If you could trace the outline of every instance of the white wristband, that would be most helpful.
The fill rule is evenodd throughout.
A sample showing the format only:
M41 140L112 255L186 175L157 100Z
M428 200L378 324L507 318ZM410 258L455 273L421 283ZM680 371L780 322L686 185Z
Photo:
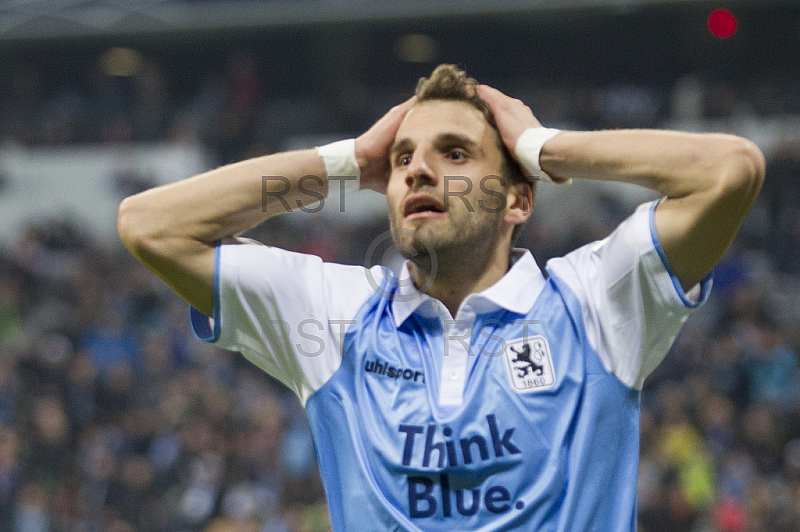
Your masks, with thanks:
M541 127L526 129L518 140L515 147L515 155L525 169L532 174L533 179L548 182L553 182L552 178L545 172L541 168L539 160L543 144L562 131L558 129Z
M340 190L345 193L359 190L360 186L360 169L357 162L355 154L355 139L348 139L331 143L317 148L317 153L323 158L330 187L330 181L339 181L344 183Z

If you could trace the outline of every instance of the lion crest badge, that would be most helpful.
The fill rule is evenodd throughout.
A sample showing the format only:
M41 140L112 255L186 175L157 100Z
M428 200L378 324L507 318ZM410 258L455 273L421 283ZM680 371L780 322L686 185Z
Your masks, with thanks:
M551 354L547 340L541 334L529 338L510 341L506 344L505 355L509 377L513 388L519 393L551 388L555 382L555 376Z

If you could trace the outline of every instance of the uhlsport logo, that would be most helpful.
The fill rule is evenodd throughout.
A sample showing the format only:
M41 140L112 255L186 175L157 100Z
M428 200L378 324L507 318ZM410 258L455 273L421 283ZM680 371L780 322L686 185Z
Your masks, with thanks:
M518 392L526 392L550 388L555 382L555 377L550 349L547 341L541 334L528 338L510 341L506 344L505 355L509 377L513 388Z
M419 382L425 384L424 374L420 371L413 369L395 367L384 361L376 360L369 360L365 362L365 372L372 373L391 379L396 380L403 379L407 381Z

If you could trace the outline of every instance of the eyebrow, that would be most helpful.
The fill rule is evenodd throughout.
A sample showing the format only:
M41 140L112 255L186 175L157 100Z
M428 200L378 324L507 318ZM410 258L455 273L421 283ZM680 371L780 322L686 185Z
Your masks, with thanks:
M442 133L435 138L433 143L435 148L439 150L443 150L455 146L462 146L466 149L483 155L483 151L479 144L468 137L460 134L452 133ZM390 151L392 158L397 154L413 150L414 142L408 138L404 138L395 142Z
M434 141L434 145L437 149L442 150L456 146L460 146L472 152L483 154L483 151L479 144L468 137L460 134L450 133L444 133L436 137Z
M413 147L413 142L409 138L405 138L395 142L391 148L390 153L392 157L396 156L399 153L410 151Z

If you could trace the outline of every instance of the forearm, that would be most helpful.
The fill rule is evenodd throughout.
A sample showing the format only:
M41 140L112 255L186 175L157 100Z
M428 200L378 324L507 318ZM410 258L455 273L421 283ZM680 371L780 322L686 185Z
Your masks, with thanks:
M697 283L709 272L726 250L756 198L764 178L764 156L752 142L735 136L719 134L694 134L668 131L630 130L629 131L563 132L544 144L540 157L542 169L554 177L617 181L637 184L657 191L665 197L656 210L654 223L661 245L673 271L686 289Z
M213 315L214 301L213 282L216 265L214 248L217 242L240 233L274 215L316 201L327 193L327 176L325 164L315 149L259 157L219 168L183 181L149 190L126 199L120 206L118 225L120 237L130 252L161 278L189 303L209 316Z
M341 180L360 180L360 185L381 192L385 190L389 170L388 155L398 127L416 100L412 98L393 108L366 132L354 140L338 142L313 150L294 151L251 159L210 171L185 181L157 188L126 199L121 206L118 224L123 241L133 251L142 240L173 238L209 246L221 239L238 234L274 215L313 203L327 196L329 170L337 180L336 186L343 184Z
M654 190L669 198L680 198L710 190L725 184L733 184L753 172L743 160L751 149L749 141L733 136L720 134L696 134L670 131L648 130L611 130L613 131L579 132L565 131L553 138L544 145L540 157L540 165L551 177L617 181L637 184Z
M120 208L120 223L138 234L139 238L158 239L190 239L205 245L212 245L217 241L242 232L277 214L314 202L327 194L327 174L322 158L313 150L303 150L259 157L218 168L183 181L149 190L125 200Z
M388 155L398 127L414 102L413 98L392 109L371 128L356 139L330 144L314 150L304 150L259 157L216 169L187 180L150 190L126 199L119 208L118 228L121 239L130 252L160 277L191 305L211 317L214 309L214 280L217 266L215 248L218 241L234 236L277 214L301 208L324 198L330 186L342 186L344 180L350 180L350 190L354 184L380 191L385 190L385 181L388 177Z

